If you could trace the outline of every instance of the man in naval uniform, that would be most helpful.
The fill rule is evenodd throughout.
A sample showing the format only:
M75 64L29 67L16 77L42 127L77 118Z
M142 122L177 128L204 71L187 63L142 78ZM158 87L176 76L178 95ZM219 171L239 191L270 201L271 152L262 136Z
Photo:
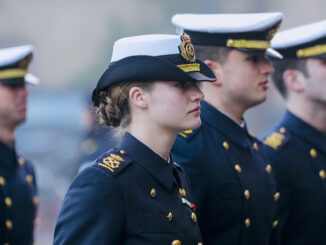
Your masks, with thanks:
M262 245L275 244L274 240L278 223L277 216L277 205L280 194L277 190L269 160L264 150L264 145L249 134L243 116L246 110L264 101L266 97L266 91L268 87L268 76L273 72L273 68L265 56L281 57L278 53L270 48L270 41L277 30L282 19L282 13L262 13L260 14L219 14L203 15L183 14L175 15L172 19L173 24L190 35L192 41L195 46L197 57L205 62L215 74L218 80L210 84L204 82L201 87L205 97L201 105L201 113L202 124L199 129L184 131L179 135L173 148L173 155L175 159L184 169L190 178L193 197L198 209L198 219L205 245Z
M280 202L280 217L279 221L280 237L282 244L291 245L297 244L321 245L326 244L326 20L283 31L276 35L272 42L272 47L279 51L284 57L283 61L273 60L276 72L272 75L272 79L285 101L287 109L282 120L266 132L262 137L265 143L270 146L272 150L273 168L281 195Z
M27 73L27 67L32 58L33 47L30 45L26 45L10 48L0 49L0 244L20 245L33 244L33 233L37 206L38 204L37 191L33 166L22 156L17 153L15 149L15 133L16 127L25 121L26 115L28 92L26 86L26 82L37 83L38 79L32 75Z

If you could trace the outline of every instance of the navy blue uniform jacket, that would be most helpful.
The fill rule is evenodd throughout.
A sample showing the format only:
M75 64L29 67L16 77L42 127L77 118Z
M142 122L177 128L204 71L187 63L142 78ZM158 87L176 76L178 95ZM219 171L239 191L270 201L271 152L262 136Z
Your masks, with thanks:
M313 245L322 245L326 244L326 135L312 127L288 111L281 121L262 136L264 142L272 147L272 162L279 189L283 193L280 199L280 222L281 240L283 245L302 245L306 244Z
M54 240L55 245L91 244L102 245L151 245L155 244L190 245L200 245L202 240L195 213L191 206L191 200L187 180L181 167L173 163L169 164L153 151L130 134L125 134L117 148L110 150L99 158L94 165L85 169L75 178L66 195L60 212L57 221Z
M178 137L173 147L172 153L174 158L184 169L190 180L193 197L198 207L198 218L205 245L260 245L273 244L272 239L272 232L277 226L277 201L280 195L277 191L272 169L264 151L264 146L255 138L250 136L245 128L241 127L228 117L205 102L202 102L202 124L200 128L193 131L189 130L182 133Z
M34 170L31 164L23 157L16 154L15 150L0 142L0 244L21 245L31 245L33 242L33 236L34 224L38 202Z

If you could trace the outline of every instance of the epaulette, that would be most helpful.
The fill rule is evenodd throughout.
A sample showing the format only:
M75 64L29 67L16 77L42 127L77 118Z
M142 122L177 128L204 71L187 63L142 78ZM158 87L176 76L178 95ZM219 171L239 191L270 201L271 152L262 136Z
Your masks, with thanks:
M186 141L190 141L199 131L200 128L193 130L189 129L191 130L186 130L179 133L178 137L179 137L186 140Z
M274 131L270 134L264 138L263 142L267 145L271 147L276 150L279 150L284 147L291 138L290 133L283 127L281 127L278 131Z
M95 165L105 169L113 175L115 176L128 166L132 161L132 159L131 158L127 156L125 151L120 149L114 148L105 153L99 158L96 160Z

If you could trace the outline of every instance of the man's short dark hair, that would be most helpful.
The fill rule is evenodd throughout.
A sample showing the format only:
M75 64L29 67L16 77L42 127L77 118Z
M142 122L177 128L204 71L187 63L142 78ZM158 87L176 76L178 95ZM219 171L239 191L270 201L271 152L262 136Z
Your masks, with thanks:
M227 59L229 53L232 49L226 47L216 46L209 46L199 45L195 45L196 58L200 59L200 60L204 61L208 59L215 61L221 64L223 64Z
M292 59L270 59L275 71L271 76L272 79L278 90L284 98L286 98L288 93L288 92L284 83L283 78L283 73L288 69L301 71L304 75L305 77L309 77L306 64L307 59L300 59L294 58Z

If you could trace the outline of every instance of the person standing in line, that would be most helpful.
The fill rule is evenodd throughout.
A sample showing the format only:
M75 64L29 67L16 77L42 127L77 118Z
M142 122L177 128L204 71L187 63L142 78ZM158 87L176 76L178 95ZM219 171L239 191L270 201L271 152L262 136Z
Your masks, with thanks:
M37 189L33 165L20 154L17 153L15 147L15 132L17 127L25 121L26 116L28 93L26 86L27 83L38 84L38 79L32 75L27 73L27 69L32 57L33 48L30 44L22 46L0 49L0 244L21 245L32 245L34 240L33 233L37 208L39 201L37 195Z
M268 88L268 77L274 70L267 57L282 58L276 51L270 48L270 41L280 25L282 18L282 13L259 13L257 14L180 14L173 16L172 21L178 30L184 31L191 36L198 57L208 65L217 77L217 81L210 83L203 83L201 88L206 98L201 102L202 112L201 116L202 124L197 130L187 130L179 134L173 147L172 152L174 158L185 170L190 179L193 197L198 209L198 218L205 245L262 245L275 244L277 233L277 205L280 194L277 190L269 159L261 142L249 134L243 116L248 109L263 102L266 98L266 92Z
M284 118L261 136L266 144L270 146L273 166L279 190L283 193L280 199L280 239L282 244L289 245L307 244L312 245L326 245L326 239L326 118L326 20L321 21L285 30L276 35L272 42L272 47L279 51L284 57L282 61L272 60L275 70L272 79L285 101L287 109Z
M54 237L54 245L92 244L137 245L169 244L176 245L186 244L203 245L195 211L195 206L192 202L187 179L181 167L172 160L170 150L179 131L200 126L200 107L199 103L203 96L196 83L200 81L216 81L215 75L205 64L195 58L195 54L189 35L156 35L146 35L124 38L115 42L110 66L101 77L93 93L93 100L100 122L115 128L122 137L119 144L102 155L92 165L81 172L73 181L66 195L57 220Z

